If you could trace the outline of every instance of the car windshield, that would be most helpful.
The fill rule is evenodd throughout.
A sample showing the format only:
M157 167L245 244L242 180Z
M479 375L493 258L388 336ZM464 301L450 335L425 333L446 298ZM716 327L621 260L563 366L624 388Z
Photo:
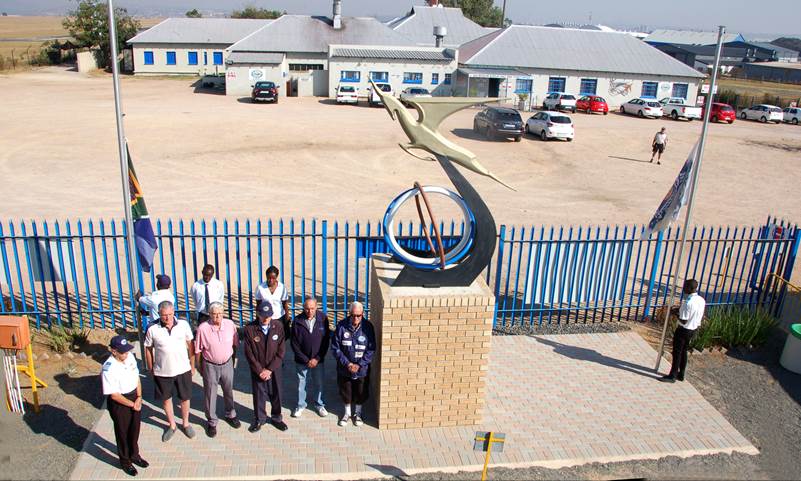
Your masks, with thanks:
M660 103L656 102L646 102L646 105L650 107L661 107L662 105Z
M771 112L781 112L781 109L778 107L770 107L769 110Z
M265 89L270 88L274 88L275 86L276 85L272 82L264 81L260 82L257 82L255 86L256 88Z
M392 89L391 85L387 84L379 84L378 87L381 91L386 92L390 92Z
M596 97L592 99L590 99L596 102L605 103L606 103L605 99L601 97Z
M496 111L495 114L497 119L504 121L522 121L520 116L517 112L501 111Z
M339 90L341 91L339 92L349 93L353 93L355 90L356 89L352 86L341 86Z
M719 110L725 112L733 111L734 110L731 106L727 105L722 105L724 106L720 106Z
M562 99L565 100L573 100L576 98L572 95L562 95Z
M571 123L571 119L569 117L565 116L550 116L550 121L557 124L569 124Z
M429 94L429 92L425 89L419 88L415 88L410 90L410 93L416 95L422 95Z

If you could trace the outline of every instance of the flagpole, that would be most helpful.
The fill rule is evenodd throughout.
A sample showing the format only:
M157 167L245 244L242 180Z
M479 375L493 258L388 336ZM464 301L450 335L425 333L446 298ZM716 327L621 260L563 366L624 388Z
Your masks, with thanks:
M114 15L113 0L108 1L109 36L111 52L111 61L115 106L118 148L120 164L121 182L123 197L128 249L128 254L126 258L127 268L132 278L136 278L139 285L139 276L135 275L134 270L136 251L131 206L127 152L125 138L120 92L118 65L117 59L118 55L116 29ZM145 354L144 350L141 320L137 322L140 347L140 355L144 366L144 360ZM134 313L134 320L136 320L136 301L133 299ZM139 292L143 286L138 285Z
M658 372L663 354L671 308L675 300L675 293L678 281L678 277L683 258L684 249L692 216L694 201L706 140L712 104L719 68L723 37L725 32L725 26L719 26L718 38L713 70L709 88L709 92L705 101L705 107L701 135L697 152L697 158L692 173L692 178L690 191L678 255L671 281L670 297L669 301L665 306L665 314L659 350L654 370Z

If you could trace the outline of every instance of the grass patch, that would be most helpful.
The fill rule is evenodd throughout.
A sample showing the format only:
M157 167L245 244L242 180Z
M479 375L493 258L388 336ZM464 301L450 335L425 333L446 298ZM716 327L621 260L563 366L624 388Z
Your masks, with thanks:
M42 331L42 340L39 342L45 345L51 350L56 353L63 354L73 349L77 349L84 346L88 341L91 331L90 329L86 328L81 329L77 328L73 329L56 326L47 331Z
M736 347L754 348L760 346L766 342L770 331L777 323L775 318L769 313L763 309L759 308L752 309L744 306L722 306L709 308L707 315L698 331L691 342L691 348L701 350L708 348L719 347L731 348Z

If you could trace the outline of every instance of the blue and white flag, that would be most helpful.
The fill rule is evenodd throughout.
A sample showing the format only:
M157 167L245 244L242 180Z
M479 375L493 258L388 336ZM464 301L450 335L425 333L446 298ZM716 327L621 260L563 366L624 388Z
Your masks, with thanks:
M653 233L662 231L668 228L672 222L678 218L681 208L687 203L689 195L689 191L692 180L692 174L695 164L698 148L698 141L692 149L671 188L663 199L644 232L641 238L646 239Z

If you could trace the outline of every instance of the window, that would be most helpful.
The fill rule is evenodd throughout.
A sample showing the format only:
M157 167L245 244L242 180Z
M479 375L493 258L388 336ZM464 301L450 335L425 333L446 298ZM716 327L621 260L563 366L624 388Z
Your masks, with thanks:
M176 52L172 51L167 51L166 54L166 64L169 65L176 65Z
M597 88L597 79L581 79L580 88L580 95L595 95Z
M360 71L342 71L340 81L345 82L360 82Z
M686 100L688 92L688 84L684 83L674 83L672 89L672 97L678 97L682 98Z
M144 64L147 65L153 65L154 63L154 55L152 51L145 51L144 54Z
M198 54L199 53L190 51L187 54L188 65L198 65Z
M531 93L533 85L533 79L524 79L518 78L516 80L515 93Z
M403 83L406 84L421 84L423 80L423 75L419 72L404 72Z
M370 79L374 81L375 82L389 82L389 73L387 72L370 72Z
M432 77L431 84L435 85L439 83L439 74L437 73L432 73Z
M221 52L213 52L213 64L216 65L222 65L223 63L223 53Z
M203 54L204 62L203 60L204 65L208 65L208 52L203 52Z
M289 63L289 71L304 71L319 70L323 70L323 64L295 64Z
M641 97L646 98L656 98L657 93L658 89L658 82L645 82L645 80L642 84L642 88Z
M447 73L444 75L444 79L443 84L446 85L450 85L452 81L452 75L451 73Z
M564 92L566 83L566 78L562 77L549 77L548 92Z

